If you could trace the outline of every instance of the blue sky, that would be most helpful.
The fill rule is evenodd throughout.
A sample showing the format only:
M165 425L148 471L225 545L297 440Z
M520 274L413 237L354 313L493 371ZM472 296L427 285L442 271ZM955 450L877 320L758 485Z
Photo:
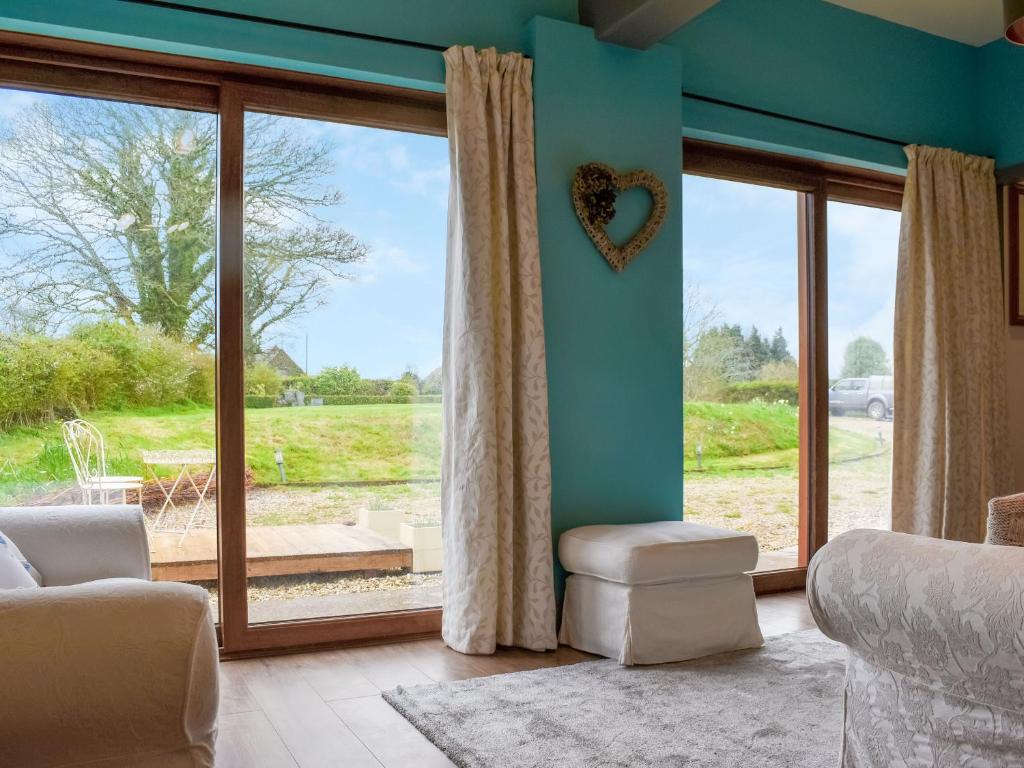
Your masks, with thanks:
M742 325L746 333L753 324L769 335L781 326L794 356L797 351L798 298L797 273L797 194L791 191L684 175L684 283L698 287L705 307L716 310L720 322ZM900 213L830 201L828 205L829 235L829 370L832 377L840 375L845 344L864 334L881 342L891 360L893 313Z
M364 377L397 377L408 366L425 375L440 365L448 175L448 142L441 138L341 124L282 117L289 129L330 142L334 172L326 181L344 193L345 203L320 213L370 246L367 262L350 267L350 279L331 281L324 305L278 329L269 340L284 347L300 365L305 365L307 334L311 374L328 365L353 364ZM796 192L684 175L684 282L698 289L707 308L715 310L720 322L739 323L747 331L753 324L769 336L780 326L795 354L797 334ZM839 375L844 346L859 334L881 341L890 359L899 213L829 202L829 307L830 375ZM12 117L37 99L58 98L0 89L0 121Z
M305 345L308 332L310 374L330 365L351 364L366 378L396 378L409 366L424 376L440 365L449 166L447 140L442 138L342 124L279 117L293 129L327 140L333 145L334 175L327 181L345 194L345 203L321 214L343 227L371 247L367 262L350 267L351 279L334 281L322 306L290 323L273 337L301 366L305 366Z
M325 304L276 328L268 340L285 348L301 366L305 366L308 334L309 369L312 374L329 365L353 364L365 378L396 378L409 366L425 376L440 364L448 178L447 139L350 125L281 117L288 130L327 141L332 147L333 174L323 181L345 194L343 204L318 213L329 221L340 225L370 247L366 262L350 266L348 280L330 279ZM57 101L70 98L0 89L0 125L38 101ZM18 244L9 242L6 249L13 254Z

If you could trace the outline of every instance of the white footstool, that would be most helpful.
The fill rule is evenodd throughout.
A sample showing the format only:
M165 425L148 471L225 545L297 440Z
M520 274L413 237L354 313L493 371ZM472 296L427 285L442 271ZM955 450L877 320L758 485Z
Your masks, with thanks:
M758 647L764 644L758 622L752 580L748 574L756 565L759 546L752 535L681 521L666 521L645 524L584 526L567 531L559 537L559 557L564 568L572 574L567 579L559 641L577 649L616 659L623 665L652 664L686 660L721 652Z

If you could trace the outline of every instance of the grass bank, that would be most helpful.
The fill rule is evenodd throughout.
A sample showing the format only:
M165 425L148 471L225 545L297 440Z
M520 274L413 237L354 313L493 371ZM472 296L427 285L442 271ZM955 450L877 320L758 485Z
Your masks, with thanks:
M389 404L260 409L246 411L246 462L253 470L258 484L274 484L280 481L274 453L281 449L289 482L304 483L422 478L439 476L441 416L440 404ZM107 448L108 472L126 475L147 475L140 456L143 450L211 449L215 446L214 413L211 408L176 406L141 410L91 413L88 418L104 435ZM73 470L57 423L35 428L15 428L0 435L0 495L9 496L17 490L49 483L73 481Z
M735 472L750 474L794 473L799 462L799 429L797 408L787 404L752 402L729 404L705 402L691 402L684 404L684 473L725 474ZM877 448L875 441L864 435L832 428L829 435L830 461L837 462L873 453ZM702 447L701 469L697 465L697 445Z

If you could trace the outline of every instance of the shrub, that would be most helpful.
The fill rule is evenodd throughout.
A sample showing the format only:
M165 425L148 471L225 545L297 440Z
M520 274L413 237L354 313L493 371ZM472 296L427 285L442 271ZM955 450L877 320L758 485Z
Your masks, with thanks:
M191 368L187 384L187 398L192 402L205 405L214 403L216 369L213 354L193 348L191 358Z
M214 390L214 364L212 355L165 336L156 329L109 321L76 327L66 338L54 338L38 335L0 335L0 429L18 424L26 425L78 415L91 410L163 405L188 402L211 403Z
M314 377L304 375L286 377L282 379L282 391L287 390L295 390L308 393L313 391L313 385Z
M388 396L392 382L390 379L363 379L362 382L360 394L374 396Z
M411 396L392 396L386 395L382 396L372 395L342 395L340 396L325 396L321 397L324 405L363 405L386 404L436 404L441 403L442 399L440 395Z
M0 423L5 429L16 424L27 425L41 421L77 415L81 411L101 405L116 386L117 365L113 357L103 352L92 352L64 339L54 339L37 335L0 336Z
M353 367L346 365L325 368L312 379L312 392L318 395L355 395L361 393L362 380L357 370Z
M244 406L247 408L261 409L274 407L277 401L277 397L272 396L247 394L244 399Z
M188 401L190 378L193 372L195 348L165 336L156 327L134 326L111 321L106 321L90 325L80 326L73 330L69 338L89 349L102 351L112 356L118 362L117 386L109 393L107 401L99 407L118 408L133 406L155 406Z
M399 380L392 383L389 389L389 396L400 402L410 402L412 398L418 395L418 390L412 383L406 380Z
M798 365L794 360L787 361L773 361L765 364L758 372L756 380L762 382L776 382L795 383L798 377Z
M258 361L247 368L245 375L245 390L247 395L265 396L276 399L280 396L283 388L283 380L278 371L266 362Z
M740 403L758 400L771 403L778 402L785 402L791 405L798 405L799 388L797 382L773 381L750 381L733 383L726 387L723 398L727 403Z

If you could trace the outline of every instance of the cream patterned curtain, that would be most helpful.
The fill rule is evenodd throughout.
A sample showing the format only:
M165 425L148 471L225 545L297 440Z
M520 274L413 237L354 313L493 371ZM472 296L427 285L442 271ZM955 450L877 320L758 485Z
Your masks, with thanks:
M1003 491L1008 473L1003 295L994 162L990 159L922 146L906 148L910 163L903 200L895 315L895 402L892 501L894 531L976 542L984 537L987 500Z
M443 424L442 519L444 570L443 591L443 638L451 648L466 653L492 653L497 643L541 650L556 648L550 497L547 388L537 225L531 61L520 55L455 46L445 52L448 127L451 169L443 356Z

